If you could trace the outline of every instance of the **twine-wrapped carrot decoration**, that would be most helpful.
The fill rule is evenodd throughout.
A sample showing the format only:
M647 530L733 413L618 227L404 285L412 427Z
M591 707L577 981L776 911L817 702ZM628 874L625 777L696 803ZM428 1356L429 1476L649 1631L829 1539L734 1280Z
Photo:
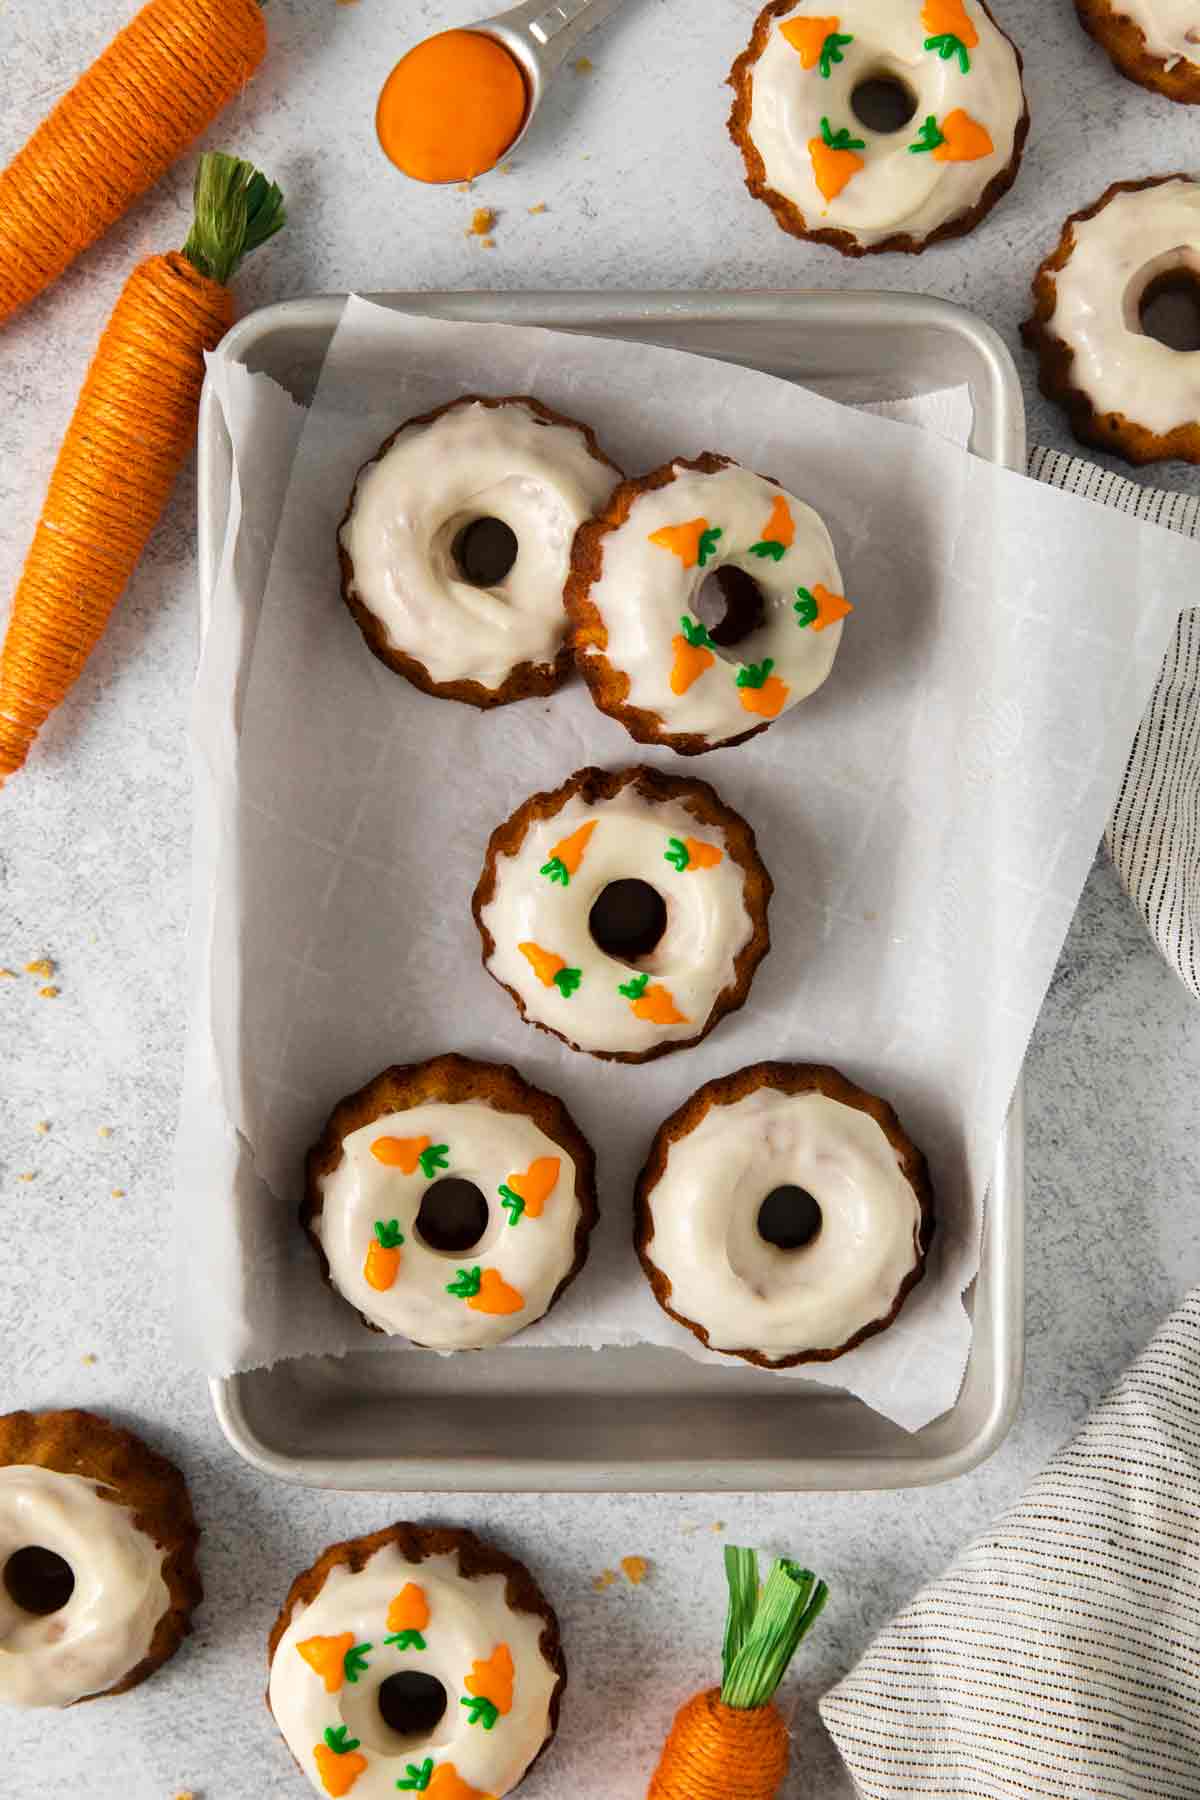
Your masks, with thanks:
M829 1593L824 1582L787 1559L778 1560L760 1591L756 1552L728 1546L724 1555L730 1598L723 1646L723 1685L695 1696L677 1714L648 1793L648 1800L773 1800L787 1772L789 1735L772 1698L799 1645L823 1610Z
M228 281L243 259L285 223L281 191L248 164L215 151L202 157L195 188L195 222L182 252L149 258L130 276L101 339L55 467L41 519L16 593L0 661L0 785L20 767L41 725L74 683L137 563L194 439L206 350L214 349L233 321Z
M266 32L260 0L150 0L55 107L0 177L0 324L33 299L118 220L137 197L153 185L243 88L266 53Z

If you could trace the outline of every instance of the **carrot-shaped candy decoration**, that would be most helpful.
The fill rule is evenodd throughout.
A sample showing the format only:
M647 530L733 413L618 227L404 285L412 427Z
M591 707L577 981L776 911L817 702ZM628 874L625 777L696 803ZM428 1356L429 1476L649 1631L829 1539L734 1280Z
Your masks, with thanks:
M750 547L750 554L779 562L794 543L795 533L794 520L786 498L782 494L775 497L771 513L764 527L762 539Z
M744 709L767 719L774 719L784 707L790 689L779 677L771 674L775 661L769 657L760 664L743 665L738 671L736 683Z
M969 73L971 67L969 50L976 47L979 41L978 33L967 14L962 0L925 0L921 17L925 28L932 34L925 40L924 49L937 52L944 61L957 55L963 75Z
M798 1646L822 1612L829 1594L825 1583L790 1560L778 1559L760 1591L757 1553L729 1546L724 1553L730 1600L723 1644L723 1685L693 1697L677 1713L646 1800L699 1800L700 1796L730 1795L740 1800L773 1800L787 1774L789 1735L773 1698Z
M406 1242L396 1219L387 1222L376 1220L374 1226L374 1235L367 1252L363 1272L365 1281L376 1291L385 1292L394 1285L401 1263L401 1246Z
M490 1315L508 1315L522 1310L525 1304L524 1295L506 1283L495 1268L482 1269L476 1266L470 1269L459 1269L454 1283L448 1285L446 1291L454 1296L465 1300L471 1309Z
M723 860L723 852L719 847L689 836L685 839L669 838L664 860L671 864L681 873L691 870L700 870L715 867Z
M713 640L704 625L692 620L687 614L680 618L681 632L672 638L673 662L670 678L671 689L677 695L683 695L715 661Z
M115 223L137 197L154 184L227 105L240 94L266 53L266 32L260 0L150 0L57 104L0 178L0 324L49 286L72 261Z
M843 63L842 49L853 41L852 35L841 34L838 29L841 20L838 16L802 18L784 23L780 28L783 36L800 54L802 67L806 70L817 68L824 79L831 78L833 65Z
M512 1174L499 1190L503 1208L510 1213L510 1224L515 1227L524 1215L536 1219L542 1216L545 1203L558 1181L561 1167L561 1159L553 1157L539 1157L534 1160L525 1172Z
M459 1702L467 1711L469 1723L491 1732L500 1717L505 1716L511 1711L514 1691L514 1664L509 1646L501 1642L487 1660L476 1660L464 1682L468 1695Z
M410 1649L425 1650L426 1642L423 1634L429 1624L430 1610L424 1590L416 1584L408 1583L390 1603L386 1620L389 1635L384 1639L385 1644L396 1647L402 1651Z
M537 978L547 987L556 986L564 998L570 998L578 989L582 980L581 970L567 966L563 958L545 950L533 942L524 942L517 947L531 965Z
M817 632L854 612L854 606L842 596L833 594L820 583L816 583L812 590L802 586L796 589L798 598L794 605L799 625Z
M577 873L589 841L596 827L597 821L593 820L587 822L553 848L549 859L539 872L553 883L567 887L572 876Z
M232 300L226 285L242 259L284 224L281 191L243 161L210 152L202 158L196 184L196 217L183 252L149 258L130 277L103 334L56 464L45 507L18 587L0 661L0 785L20 767L40 727L75 681L132 573L195 437L205 352L214 349L232 322ZM101 154L88 176L101 179ZM123 101L119 110L123 130L128 108Z
M323 1680L326 1692L331 1694L340 1690L346 1677L346 1660L356 1649L353 1633L347 1632L331 1636L315 1636L298 1643L296 1647L298 1654Z
M699 518L679 525L663 527L648 535L650 542L678 556L686 569L696 566L703 568L716 552L723 530L718 527L710 527L707 518Z
M359 1753L359 1740L349 1738L347 1726L325 1729L322 1743L314 1747L314 1758L325 1792L337 1800L349 1794L358 1778L368 1768L367 1758Z
M865 167L865 160L857 152L866 148L865 140L853 138L848 128L841 128L834 133L828 117L821 117L821 136L810 139L808 145L816 184L823 197L828 201L835 199L855 175Z
M908 146L911 154L932 153L933 160L940 163L968 162L982 159L992 154L994 143L987 129L960 107L949 113L939 126L936 116L931 113L922 124L918 141Z
M410 1139L382 1136L372 1142L371 1151L375 1158L386 1166L399 1168L404 1175L412 1175L419 1167L426 1179L432 1180L434 1173L448 1167L449 1145L434 1145L428 1135Z
M661 984L651 984L648 974L643 973L618 987L619 993L630 1001L634 1015L644 1021L659 1025L681 1024L690 1022L678 1009L668 989Z
M407 1764L407 1779L396 1780L396 1789L425 1793L431 1796L431 1800L491 1800L491 1798L472 1787L459 1776L453 1764L445 1763L434 1765L432 1758L426 1758L422 1765Z

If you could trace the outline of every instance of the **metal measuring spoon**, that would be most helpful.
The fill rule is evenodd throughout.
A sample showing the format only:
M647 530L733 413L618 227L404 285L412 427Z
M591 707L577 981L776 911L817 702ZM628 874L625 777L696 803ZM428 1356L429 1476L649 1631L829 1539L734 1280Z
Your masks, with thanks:
M496 39L518 63L527 86L528 101L524 124L504 155L511 154L524 138L551 82L583 37L615 12L624 0L528 0L490 19L473 24L469 29Z

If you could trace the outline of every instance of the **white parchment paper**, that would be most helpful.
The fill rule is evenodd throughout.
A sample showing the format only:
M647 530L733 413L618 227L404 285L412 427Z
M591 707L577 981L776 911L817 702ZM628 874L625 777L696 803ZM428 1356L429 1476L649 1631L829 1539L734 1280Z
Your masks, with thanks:
M976 1271L984 1198L1000 1130L1022 1057L1179 608L1196 594L1200 545L986 465L946 440L965 433L960 400L927 407L932 431L848 410L766 374L654 347L515 328L425 321L350 300L306 420L278 389L218 360L211 365L237 465L223 558L210 592L194 718L199 782L192 1030L179 1147L180 1330L189 1354L213 1374L351 1346L398 1354L324 1287L296 1221L303 1155L333 1104L388 1064L451 1050L506 1061L562 1096L599 1153L602 1217L587 1268L551 1317L493 1355L519 1356L523 1345L657 1343L706 1354L654 1304L630 1248L632 1183L657 1123L704 1080L767 1056L832 1062L891 1101L930 1159L940 1207L932 1270L886 1336L803 1378L846 1387L910 1430L954 1403L970 1343L961 1294ZM641 748L593 707L583 686L487 714L422 696L370 656L339 597L334 533L357 468L403 419L467 392L526 393L593 424L611 457L635 474L677 455L719 449L775 477L826 516L855 611L827 687L753 743L691 761ZM526 1025L482 968L469 903L491 829L524 798L591 762L614 768L640 759L705 778L752 822L775 883L772 942L747 1004L697 1049L636 1069L579 1056Z

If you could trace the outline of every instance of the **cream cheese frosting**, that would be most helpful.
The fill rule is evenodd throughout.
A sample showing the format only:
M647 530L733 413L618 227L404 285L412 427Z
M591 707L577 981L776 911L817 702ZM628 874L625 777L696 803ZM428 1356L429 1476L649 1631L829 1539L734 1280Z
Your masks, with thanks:
M720 995L737 982L736 959L756 928L746 908L743 869L729 854L723 830L697 821L680 800L644 800L630 784L614 798L590 802L577 793L551 818L533 821L516 856L497 853L494 897L480 912L480 921L495 943L486 965L496 979L519 994L526 1017L555 1031L580 1051L641 1055L661 1044L697 1039ZM611 882L639 879L654 888L666 905L667 927L653 951L627 963L599 948L590 931L591 908Z
M664 1172L647 1196L654 1231L646 1253L671 1284L670 1309L704 1328L711 1348L726 1351L753 1349L772 1362L806 1351L832 1351L890 1312L905 1281L920 1261L921 1205L885 1132L869 1113L817 1093L791 1095L762 1088L728 1105L712 1105L695 1128L671 1144ZM783 1185L810 1192L822 1211L817 1237L801 1249L781 1250L758 1233L758 1211L767 1195Z
M18 1605L0 1580L0 1701L24 1707L63 1707L117 1685L147 1656L160 1618L170 1609L170 1595L162 1573L164 1552L135 1525L131 1511L102 1497L101 1485L82 1477L31 1465L0 1466L0 1570L20 1550L37 1546L62 1558L74 1574L74 1587L65 1605L48 1615L34 1615Z
M1065 265L1054 273L1056 302L1046 328L1072 350L1071 383L1086 394L1098 412L1115 412L1154 433L1164 434L1200 419L1200 354L1177 350L1146 335L1140 325L1140 303L1151 282L1177 271L1200 277L1200 183L1182 176L1136 191L1116 192L1095 216L1072 223L1073 248Z
M516 1786L550 1734L550 1706L559 1676L540 1652L544 1618L508 1607L503 1574L462 1577L453 1552L409 1563L395 1544L385 1544L357 1572L342 1563L332 1568L313 1602L296 1606L271 1662L268 1697L274 1718L297 1762L321 1796L353 1792L353 1800L395 1800L397 1788L429 1793L430 1800L498 1800ZM440 1722L424 1735L403 1735L384 1720L378 1695L386 1680L411 1671L441 1683L448 1701Z
M310 1224L328 1259L333 1284L373 1325L438 1350L482 1348L500 1343L542 1316L576 1260L576 1232L581 1216L572 1157L523 1113L501 1111L479 1100L427 1104L382 1116L344 1137L339 1165L319 1180L324 1204ZM467 1252L447 1253L423 1241L417 1222L422 1198L435 1183L451 1177L476 1184L488 1203L488 1220L481 1239Z
M716 746L751 731L796 706L828 679L841 641L848 605L830 533L814 509L757 474L732 462L709 474L676 462L672 481L639 492L622 524L602 536L603 567L586 594L600 614L608 641L602 651L583 643L584 660L599 654L629 679L625 705L656 715L664 736L687 734ZM720 648L700 620L699 593L707 578L726 566L739 570L757 585L763 597L762 621L733 647Z
M841 0L803 0L793 11L772 21L767 43L752 69L752 100L748 134L763 161L766 183L802 211L807 229L837 229L870 246L898 234L921 240L975 208L990 183L1012 160L1025 102L1018 59L1011 43L975 0ZM898 80L916 102L910 124L888 133L871 130L856 117L851 100L861 82L877 78Z
M384 628L390 646L421 663L436 683L470 680L495 690L521 665L553 666L566 634L563 594L575 529L604 502L618 477L614 469L591 453L581 427L543 421L519 399L497 406L462 402L430 420L404 426L381 456L361 471L340 541L353 567L353 590ZM498 519L515 534L519 551L510 573L491 587L476 587L462 577L452 550L461 529L481 518Z
M1181 60L1195 62L1200 51L1200 7L1195 0L1120 0L1120 5L1115 9L1133 21L1143 33L1147 54L1164 59L1170 65Z

